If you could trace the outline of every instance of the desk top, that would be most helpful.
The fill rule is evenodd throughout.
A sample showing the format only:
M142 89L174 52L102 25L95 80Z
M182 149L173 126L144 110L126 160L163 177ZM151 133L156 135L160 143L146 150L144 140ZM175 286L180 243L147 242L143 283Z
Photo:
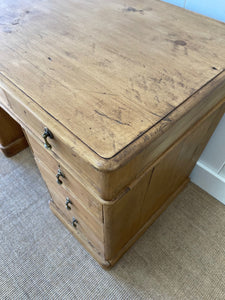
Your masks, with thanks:
M63 1L59 0L22 0L18 1L2 0L0 4L0 72L34 101L93 151L103 158L110 158L151 130L161 121L170 122L170 114L208 83L215 79L223 71L225 62L225 24L155 0L132 1L74 0Z

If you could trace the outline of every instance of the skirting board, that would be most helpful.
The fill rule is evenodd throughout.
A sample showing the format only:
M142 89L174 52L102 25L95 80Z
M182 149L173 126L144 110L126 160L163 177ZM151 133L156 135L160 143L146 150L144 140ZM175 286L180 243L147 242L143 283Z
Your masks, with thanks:
M225 179L221 176L216 173L211 169L209 168L200 161L198 161L193 171L192 172L190 177L191 181L207 192L215 198L224 204L225 204Z

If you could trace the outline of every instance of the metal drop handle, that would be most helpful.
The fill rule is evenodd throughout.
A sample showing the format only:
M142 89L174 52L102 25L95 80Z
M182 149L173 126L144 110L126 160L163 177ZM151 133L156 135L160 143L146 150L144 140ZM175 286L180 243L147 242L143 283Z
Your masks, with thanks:
M60 177L65 178L65 176L62 172L59 166L58 171L57 175L56 173L57 183L61 185L63 183L61 179L60 181Z
M72 224L76 229L78 222L78 221L74 216L72 220Z
M66 204L66 209L68 210L72 210L71 209L70 203L72 206L72 203L70 199L69 198L68 196L66 199L65 206Z
M44 147L47 149L51 149L52 147L50 143L49 143L47 139L48 137L52 139L54 138L54 137L51 131L46 127L44 128L44 132L42 136L43 137L45 142L44 143Z

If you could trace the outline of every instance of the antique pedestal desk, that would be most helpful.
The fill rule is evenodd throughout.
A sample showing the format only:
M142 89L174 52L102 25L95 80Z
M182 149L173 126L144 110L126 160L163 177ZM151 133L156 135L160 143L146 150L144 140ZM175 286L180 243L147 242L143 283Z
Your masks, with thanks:
M54 213L104 268L112 266L158 216L184 187L191 171L225 110L225 24L156 0L131 1L73 0L44 0L22 1L1 0L0 7L0 143L5 155L12 155L25 147L28 140L39 168L52 197L50 207Z

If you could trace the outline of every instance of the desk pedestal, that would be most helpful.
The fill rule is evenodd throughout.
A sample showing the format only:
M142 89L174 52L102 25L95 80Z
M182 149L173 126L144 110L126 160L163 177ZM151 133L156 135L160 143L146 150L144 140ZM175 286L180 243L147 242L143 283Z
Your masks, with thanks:
M7 157L10 157L16 154L21 151L28 146L26 139L20 126L17 122L13 119L1 108L0 109L0 148Z

